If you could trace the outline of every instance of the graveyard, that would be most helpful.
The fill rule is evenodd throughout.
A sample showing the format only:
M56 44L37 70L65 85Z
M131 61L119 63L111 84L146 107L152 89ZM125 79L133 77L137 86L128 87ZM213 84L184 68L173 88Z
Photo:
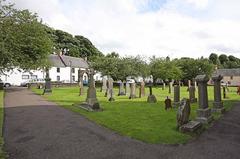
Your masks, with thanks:
M212 113L214 119L215 120L209 124L205 124L201 129L194 133L183 133L178 131L177 126L177 108L172 108L167 110L166 111L164 101L168 95L173 103L173 91L170 95L167 88L163 90L161 87L153 87L152 92L158 101L155 103L148 103L147 100L149 93L149 88L145 86L145 96L140 98L139 97L139 86L136 87L136 98L129 99L129 95L122 96L118 96L118 88L113 88L115 101L109 101L104 92L100 92L101 88L96 88L96 93L98 101L103 111L91 112L82 109L72 104L84 102L86 98L87 87L84 87L84 94L79 97L79 87L72 87L52 88L52 95L42 95L47 99L54 102L63 107L84 116L90 120L119 134L148 143L152 143L157 144L161 143L166 144L182 144L194 139L206 129L214 124L215 121L223 115L219 112ZM228 112L232 107L234 102L238 101L237 88L235 87L230 87L225 99L222 98L224 107ZM209 107L213 108L214 91L213 86L208 86L208 97ZM191 109L190 120L194 120L196 117L196 111L199 103L195 102L190 104ZM189 97L188 87L180 87L180 99ZM36 93L41 95L43 90L41 89L31 88ZM196 91L196 96L197 98L198 91Z

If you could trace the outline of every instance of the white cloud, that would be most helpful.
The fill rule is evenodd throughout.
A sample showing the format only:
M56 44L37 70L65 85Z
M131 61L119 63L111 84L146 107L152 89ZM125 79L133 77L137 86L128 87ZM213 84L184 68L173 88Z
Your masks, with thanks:
M217 15L223 12L228 13L231 7L219 10L222 6L226 5L226 1L208 0L187 0L183 1L177 0L170 0L164 4L159 11L140 13L137 6L146 4L146 0L137 1L135 0L91 0L87 1L79 0L42 0L40 4L30 0L15 0L16 6L20 8L27 8L38 13L46 23L55 28L62 29L73 34L78 34L88 37L102 52L107 53L113 51L119 52L122 55L132 55L143 54L149 56L153 55L160 56L167 56L178 57L187 56L194 57L207 56L212 52L225 52L239 57L240 47L239 43L240 39L240 31L239 33L240 21L235 17L218 17ZM204 10L199 13L199 11L194 12L194 8ZM191 10L191 12L181 12L186 9ZM213 10L208 10L210 6ZM234 11L239 13L240 16L240 11ZM204 15L206 11L208 14Z

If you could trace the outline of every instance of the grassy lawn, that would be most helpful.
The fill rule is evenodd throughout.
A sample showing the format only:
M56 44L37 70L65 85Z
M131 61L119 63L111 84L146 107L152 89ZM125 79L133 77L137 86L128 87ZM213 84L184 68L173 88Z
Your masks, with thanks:
M0 91L0 159L4 159L5 158L5 154L3 150L3 139L2 134L3 120L4 114L3 103L3 99L4 93L1 89Z
M53 88L53 92L52 95L45 95L44 97L51 101L56 103L65 108L81 114L85 116L89 119L97 123L115 131L122 135L128 136L135 139L141 140L148 143L161 143L170 144L185 143L194 137L196 135L190 134L184 134L177 131L176 126L176 113L177 109L165 111L164 107L164 101L167 95L172 99L173 95L168 94L168 89L163 90L160 88L153 88L153 94L156 95L158 102L153 104L147 103L147 96L142 98L130 99L126 96L115 96L115 101L110 103L98 87L97 90L97 96L101 106L105 110L101 112L88 112L77 107L72 105L73 103L84 102L86 97L86 96L78 97L79 88L74 87L72 88ZM226 108L226 110L230 110L233 103L239 98L236 93L236 88L232 87L228 93L228 99L224 99L224 105ZM209 105L212 108L213 92L213 87L208 87ZM196 115L197 103L193 103L195 104L191 104L191 119L194 119ZM181 98L188 97L187 87L181 87ZM37 89L32 90L38 94L42 94L43 90ZM221 115L217 113L214 114L214 119L218 119ZM149 92L148 88L145 88L146 94ZM115 94L118 94L118 89L116 87ZM85 88L85 92L88 90ZM138 94L138 89L137 90L137 96ZM196 94L197 97L197 91Z

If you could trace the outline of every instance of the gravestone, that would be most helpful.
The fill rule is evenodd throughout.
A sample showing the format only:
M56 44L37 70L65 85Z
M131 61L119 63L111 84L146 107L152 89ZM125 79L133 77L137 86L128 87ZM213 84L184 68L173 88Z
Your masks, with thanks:
M49 70L47 67L46 72L45 83L44 90L43 94L47 94L52 93L51 84L51 80L49 74Z
M125 94L128 95L130 94L130 85L127 81L126 83L125 90Z
M162 90L165 90L166 84L164 82L163 85Z
M226 99L227 97L226 88L227 87L223 86L223 98Z
M111 101L114 101L115 100L113 96L114 95L113 86L113 79L111 78L109 78L107 82L108 83L108 87L107 91L108 89L107 96L109 99L107 100Z
M87 95L86 102L82 103L76 106L80 106L79 107L88 111L98 111L100 110L100 106L96 96L96 92L95 83L93 76L94 75L94 71L92 68L89 73L90 79L89 88L88 86Z
M179 106L180 102L180 86L179 85L175 85L174 88L174 101L173 106L175 107Z
M143 80L140 85L139 92L139 98L146 96L145 95L145 84Z
M154 96L152 92L152 87L153 85L151 81L149 84L149 89L150 93L147 100L148 103L156 103L157 101L156 96L155 98L155 94Z
M136 97L136 84L135 83L131 83L130 86L130 94L129 99L137 98Z
M197 102L197 98L195 96L195 87L194 86L190 86L189 89L189 99L191 103L193 103Z
M189 92L189 88L191 87L191 80L188 80L188 90Z
M119 81L119 91L118 96L126 95L125 94L124 89L124 85L122 81Z
M107 88L107 80L108 79L104 78L103 77L102 82L101 92L106 92Z
M173 93L172 92L173 82L171 82L173 81L169 82L169 94Z
M202 124L198 121L189 121L190 113L191 112L190 101L187 99L185 98L181 100L180 105L177 112L177 128L178 128L180 132L193 132L197 130L201 127Z
M178 108L177 115L177 125L179 129L182 125L183 125L189 122L189 118L191 109L190 107L190 103L188 99L185 98L181 100L180 105Z
M164 101L165 105L165 110L172 108L171 99L167 96L166 100Z
M219 75L214 75L213 77L212 75L212 79L214 82L214 98L213 107L212 111L215 112L219 112L223 113L225 110L224 106L223 108L223 103L221 97L222 99L221 94L221 81L223 78L223 76Z
M84 75L85 71L79 69L78 72L79 88L79 96L82 96L84 93L83 78L83 73Z
M198 84L198 100L199 108L197 110L197 116L196 120L202 123L208 123L212 121L213 120L213 116L211 114L211 110L208 105L208 98L207 83L209 80L208 76L206 75L198 75L196 78L196 80Z

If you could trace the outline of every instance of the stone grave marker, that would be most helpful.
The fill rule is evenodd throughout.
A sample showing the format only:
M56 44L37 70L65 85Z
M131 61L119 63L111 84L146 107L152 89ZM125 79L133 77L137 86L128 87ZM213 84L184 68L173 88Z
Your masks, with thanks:
M79 69L78 71L78 75L79 87L79 96L82 96L84 93L83 78L83 74L86 72L84 71Z
M180 86L179 85L175 85L174 88L174 101L173 106L175 107L179 106L180 102Z
M125 87L125 94L128 95L130 94L130 85L127 81Z
M49 74L49 69L46 69L46 73L45 82L44 90L43 94L45 94L48 93L46 94L52 93L51 84L51 80Z
M240 95L240 86L238 86L237 90L237 94Z
M97 111L101 110L100 107L99 103L97 99L96 94L95 82L93 77L94 73L94 71L92 68L89 73L90 77L90 81L89 86L87 91L87 95L86 102L79 104L81 105L76 105L83 109L87 110L88 111Z
M145 82L143 80L140 84L139 93L139 98L146 96L145 95Z
M197 116L196 120L202 123L208 123L212 121L213 120L213 116L211 114L211 110L208 105L208 98L207 83L209 80L208 76L206 75L198 75L196 78L196 80L198 84L198 100L199 108L197 110Z
M114 93L113 88L113 80L114 79L110 78L108 80L108 87L107 91L108 89L107 96L109 99L107 100L111 101L114 101L114 96L113 98Z
M152 87L153 85L151 81L149 84L149 89L150 93L147 100L148 103L156 103L157 101L156 96L155 98L155 94L154 96L152 92Z
M226 87L224 85L223 87L223 98L226 99L227 97Z
M194 86L190 86L189 89L189 99L191 103L193 103L197 102L197 98L195 96L195 87Z
M170 109L172 108L171 99L167 96L166 100L164 101L165 105L165 110Z
M180 105L178 108L177 115L177 125L179 129L182 125L183 125L189 122L189 118L191 109L190 107L190 103L188 99L185 98L181 100Z
M101 92L106 92L107 88L107 80L108 79L104 78L103 77L102 82Z
M213 77L212 75L212 79L214 82L214 98L213 107L212 111L215 112L219 112L223 113L225 110L224 106L223 108L223 103L221 97L222 99L221 94L221 81L223 78L223 76L219 75L214 75ZM225 86L224 87L225 89Z
M120 96L125 95L124 89L124 85L122 81L120 79L119 84L119 91L118 96Z
M136 83L131 83L130 86L130 94L129 99L137 98L136 97Z
M173 82L171 82L173 81L169 82L169 94L173 93L172 92Z
M167 84L163 83L162 90L165 90L166 85Z

